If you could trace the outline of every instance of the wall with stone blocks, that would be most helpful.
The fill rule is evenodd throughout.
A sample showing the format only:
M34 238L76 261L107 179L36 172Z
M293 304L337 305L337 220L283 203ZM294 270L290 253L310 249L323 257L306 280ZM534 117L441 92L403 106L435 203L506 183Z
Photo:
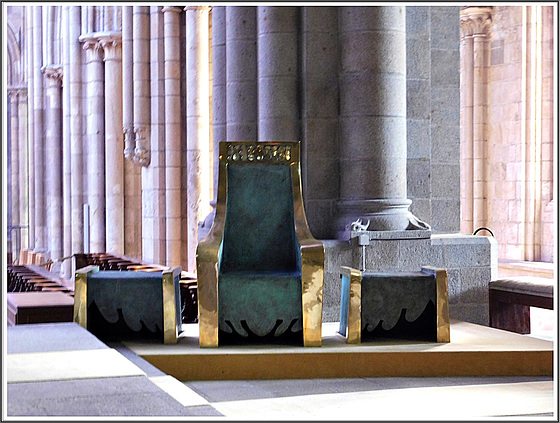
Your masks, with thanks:
M491 237L456 234L437 234L428 239L382 240L372 240L369 246L366 246L366 270L371 271L389 272L406 271L418 271L424 266L433 266L446 269L448 274L448 282L450 318L488 326L488 282L497 276L498 267L497 258L497 242ZM349 266L360 269L362 261L362 248L357 245L357 238L347 242L330 240L325 241L325 272L323 306L323 318L325 322L340 321L340 291L341 287L340 266Z
M531 111L531 92L536 90L530 71L532 57L536 55L532 38L532 11L528 10L527 27L523 27L523 7L495 6L493 11L490 41L490 65L488 71L489 100L488 119L490 130L488 189L489 226L493 229L499 242L499 254L502 258L526 260L526 245L534 243L540 248L540 255L536 252L534 260L553 261L553 190L552 186L553 172L553 88L551 83L553 76L553 52L552 7L542 7L542 17L541 60L541 94L538 100L542 115L539 123L541 134L539 140L540 156L532 166L540 173L541 186L539 193L529 194L523 178L530 179L530 175L524 176L527 161L531 161L531 149L530 132L532 127L531 118L527 117ZM534 219L543 226L536 225L536 241L527 240L525 199L537 195L541 197L540 213ZM529 72L523 76L523 54L527 55ZM524 87L524 77L529 81ZM524 110L524 97L527 104ZM527 116L523 114L526 108Z
M414 215L430 224L434 232L458 232L460 227L460 75L459 47L460 43L460 8L445 6L406 6L407 66L407 193L412 202L410 209Z
M554 257L554 200L553 177L554 157L553 72L554 8L550 6L532 5L496 6L489 8L481 15L477 9L468 7L461 11L465 56L462 62L464 108L462 115L465 131L462 141L464 147L463 168L467 170L462 182L463 227L468 229L473 215L477 215L475 227L485 226L491 228L498 242L499 257L503 260L518 260L552 262ZM484 16L483 24L473 48L472 26L477 16ZM475 88L480 96L487 89L479 104L471 104L468 93ZM470 196L468 186L472 181L478 193ZM470 112L473 113L472 127L468 124ZM468 156L469 144L477 148L472 148L472 157ZM481 66L483 56L486 64Z

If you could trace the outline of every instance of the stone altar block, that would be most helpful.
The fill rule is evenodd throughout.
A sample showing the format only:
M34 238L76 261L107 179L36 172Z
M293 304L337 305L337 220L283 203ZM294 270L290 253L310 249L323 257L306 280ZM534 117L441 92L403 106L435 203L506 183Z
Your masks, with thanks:
M449 307L450 318L488 326L488 283L497 276L498 267L497 254L497 241L492 237L455 234L432 234L430 238L418 239L370 239L370 244L366 246L366 267L369 271L378 272L418 271L423 265L446 269L448 274ZM362 249L358 244L357 238L348 241L322 240L325 247L325 276L323 302L323 321L328 322L337 322L340 316L340 295L341 289L340 266L361 268L362 260Z

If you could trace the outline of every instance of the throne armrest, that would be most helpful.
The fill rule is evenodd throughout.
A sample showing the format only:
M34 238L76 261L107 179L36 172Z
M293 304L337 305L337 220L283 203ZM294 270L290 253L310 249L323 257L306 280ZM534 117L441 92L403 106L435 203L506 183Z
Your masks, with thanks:
M300 241L302 268L302 304L303 318L304 346L321 346L322 335L321 331L322 327L323 282L324 274L324 248L323 244L312 238L307 238Z
M304 346L321 346L322 334L322 312L324 277L324 259L325 255L323 243L313 237L310 231L305 214L301 189L301 179L299 176L299 169L292 169L292 172L297 172L297 177L293 177L294 214L296 235L300 246L301 256L302 278L302 300L303 318Z
M218 347L218 280L219 268L221 260L221 252L225 222L225 186L224 181L220 181L214 221L207 237L199 242L196 251L197 277L199 283L197 284L199 336L199 343L201 347ZM220 168L222 176L224 173L223 169ZM199 282L204 280L204 284Z

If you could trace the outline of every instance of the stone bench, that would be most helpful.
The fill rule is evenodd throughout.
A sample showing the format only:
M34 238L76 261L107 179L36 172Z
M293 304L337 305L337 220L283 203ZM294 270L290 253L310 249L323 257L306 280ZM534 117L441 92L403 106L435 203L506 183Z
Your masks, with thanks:
M535 307L553 310L553 289L554 279L530 276L518 276L516 277L506 277L490 281L489 286L489 322L491 327L510 331L522 334L530 334L530 307Z

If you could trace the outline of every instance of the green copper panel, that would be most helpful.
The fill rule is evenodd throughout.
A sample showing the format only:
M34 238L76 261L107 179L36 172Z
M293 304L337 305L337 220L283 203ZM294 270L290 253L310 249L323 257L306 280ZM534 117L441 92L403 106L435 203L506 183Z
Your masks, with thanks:
M228 164L227 179L227 200L221 269L222 273L239 270L270 271L293 271L300 268L300 254L295 233L291 174L289 165L254 164L246 165Z
M233 328L239 335L248 336L247 332L242 326L241 321L246 321L249 330L259 336L268 335L275 327L277 320L281 320L281 324L275 330L274 335L280 335L286 331L295 320L292 331L302 330L302 302L301 273L297 272L285 273L263 272L230 272L220 276L219 295L219 329L231 333Z
M399 337L414 339L418 337L427 338L435 342L436 330L436 281L434 276L419 272L400 272L392 273L362 272L361 297L361 310L362 342L369 333L390 336L392 331L398 333Z
M120 328L123 324L133 332L146 331L154 334L163 332L163 305L162 272L151 272L101 271L88 276L87 289L88 310L95 304L101 315L109 325L119 323ZM88 330L93 323L88 318ZM103 337L111 334L97 334ZM118 315L122 312L122 318Z

